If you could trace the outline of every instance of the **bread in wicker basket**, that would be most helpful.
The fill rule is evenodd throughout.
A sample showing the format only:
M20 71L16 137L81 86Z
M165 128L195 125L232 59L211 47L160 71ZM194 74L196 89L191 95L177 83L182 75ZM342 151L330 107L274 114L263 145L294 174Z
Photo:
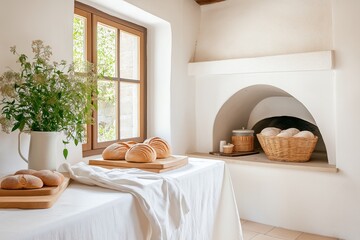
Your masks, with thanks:
M292 137L265 136L261 134L257 134L257 137L261 146L269 160L281 161L292 162L305 162L310 160L311 155L315 148L318 138L316 135L314 138Z

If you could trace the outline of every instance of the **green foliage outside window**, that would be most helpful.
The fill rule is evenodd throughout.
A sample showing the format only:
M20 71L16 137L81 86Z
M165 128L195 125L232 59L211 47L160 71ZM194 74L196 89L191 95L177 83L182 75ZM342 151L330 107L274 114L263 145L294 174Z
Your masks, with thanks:
M74 17L73 28L73 61L75 64L75 71L78 72L85 72L84 65L83 63L86 62L86 40L85 42L86 34L86 19L79 17Z
M116 73L116 30L103 25L99 24L97 34L97 63L98 67L97 70L100 75L106 77L113 77ZM75 63L83 63L86 59L86 19L82 17L75 15L73 29L73 58ZM97 91L98 89L98 95L99 111L108 108L112 111L111 106L116 105L116 98L114 86L114 82L99 80L102 84L98 84ZM103 122L99 122L98 127L98 134L100 142L111 140L113 140L116 135L116 123L114 122L109 123ZM84 70L78 67L75 71L81 72ZM115 115L116 113L111 114Z

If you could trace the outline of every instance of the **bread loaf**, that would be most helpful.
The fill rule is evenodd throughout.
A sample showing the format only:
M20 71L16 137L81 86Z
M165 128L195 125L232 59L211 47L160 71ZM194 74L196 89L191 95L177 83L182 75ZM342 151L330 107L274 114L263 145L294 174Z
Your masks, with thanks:
M292 137L292 134L289 132L281 132L275 136L279 137Z
M283 133L287 133L292 136L293 136L298 133L301 132L296 128L289 128L280 132Z
M36 172L36 170L30 169L21 169L23 170L18 170L17 173L16 171L14 175L24 174L28 174L31 175Z
M54 174L58 175L60 177L61 181L61 184L63 182L65 178L63 174L59 172L55 171L54 170Z
M37 177L41 179L46 186L58 186L63 182L64 178L64 176L60 173L54 171L48 170L39 170L32 174L32 175Z
M18 174L20 175L9 176L4 178L1 182L1 188L4 189L16 190L17 189L37 189L42 187L43 185L43 181L39 178L35 176L26 174Z
M171 155L171 151L170 146L164 139L157 137L151 137L153 138L146 139L144 142L144 143L149 145L154 148L154 149L156 152L156 158L160 159L169 157Z
M156 151L150 145L142 143L138 143L134 145L126 152L125 159L126 161L131 162L142 162L144 163L149 162L153 162L156 158Z
M129 150L132 145L136 144L136 142L117 142L119 143L114 143L110 145L103 151L102 156L104 160L124 160L126 152Z
M124 142L131 146L137 144L137 142L133 141L126 141L128 142Z
M268 128L264 128L261 132L262 135L267 136L275 136L281 132L281 129L274 127L266 127Z
M314 138L314 134L312 132L308 131L304 130L306 131L302 131L294 135L293 137L297 137L308 138Z

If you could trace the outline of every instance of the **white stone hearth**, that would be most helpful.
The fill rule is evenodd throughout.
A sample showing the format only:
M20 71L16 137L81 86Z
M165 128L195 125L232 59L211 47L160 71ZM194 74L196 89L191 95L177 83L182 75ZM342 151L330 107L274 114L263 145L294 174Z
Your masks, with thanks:
M263 57L203 62L189 63L188 74L194 76L196 83L196 152L207 152L216 150L219 140L225 139L230 142L231 130L241 128L242 126L249 127L255 125L253 110L257 110L257 115L260 117L258 104L264 100L268 102L267 106L271 106L271 100L274 100L274 109L267 109L266 117L273 111L274 115L279 114L279 109L283 109L286 116L286 108L291 116L298 115L305 120L310 119L320 130L326 146L329 164L335 164L336 129L335 100L335 81L333 68L334 56L333 51L315 52ZM283 99L283 107L279 107L279 99ZM249 121L251 116L250 126Z

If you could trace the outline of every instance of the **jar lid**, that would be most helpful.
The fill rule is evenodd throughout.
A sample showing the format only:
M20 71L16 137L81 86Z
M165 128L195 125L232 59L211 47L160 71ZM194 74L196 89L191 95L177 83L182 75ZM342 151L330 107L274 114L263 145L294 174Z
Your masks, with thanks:
M237 130L233 130L232 133L235 136L247 136L252 135L254 134L254 130L245 129L244 127L241 129Z

